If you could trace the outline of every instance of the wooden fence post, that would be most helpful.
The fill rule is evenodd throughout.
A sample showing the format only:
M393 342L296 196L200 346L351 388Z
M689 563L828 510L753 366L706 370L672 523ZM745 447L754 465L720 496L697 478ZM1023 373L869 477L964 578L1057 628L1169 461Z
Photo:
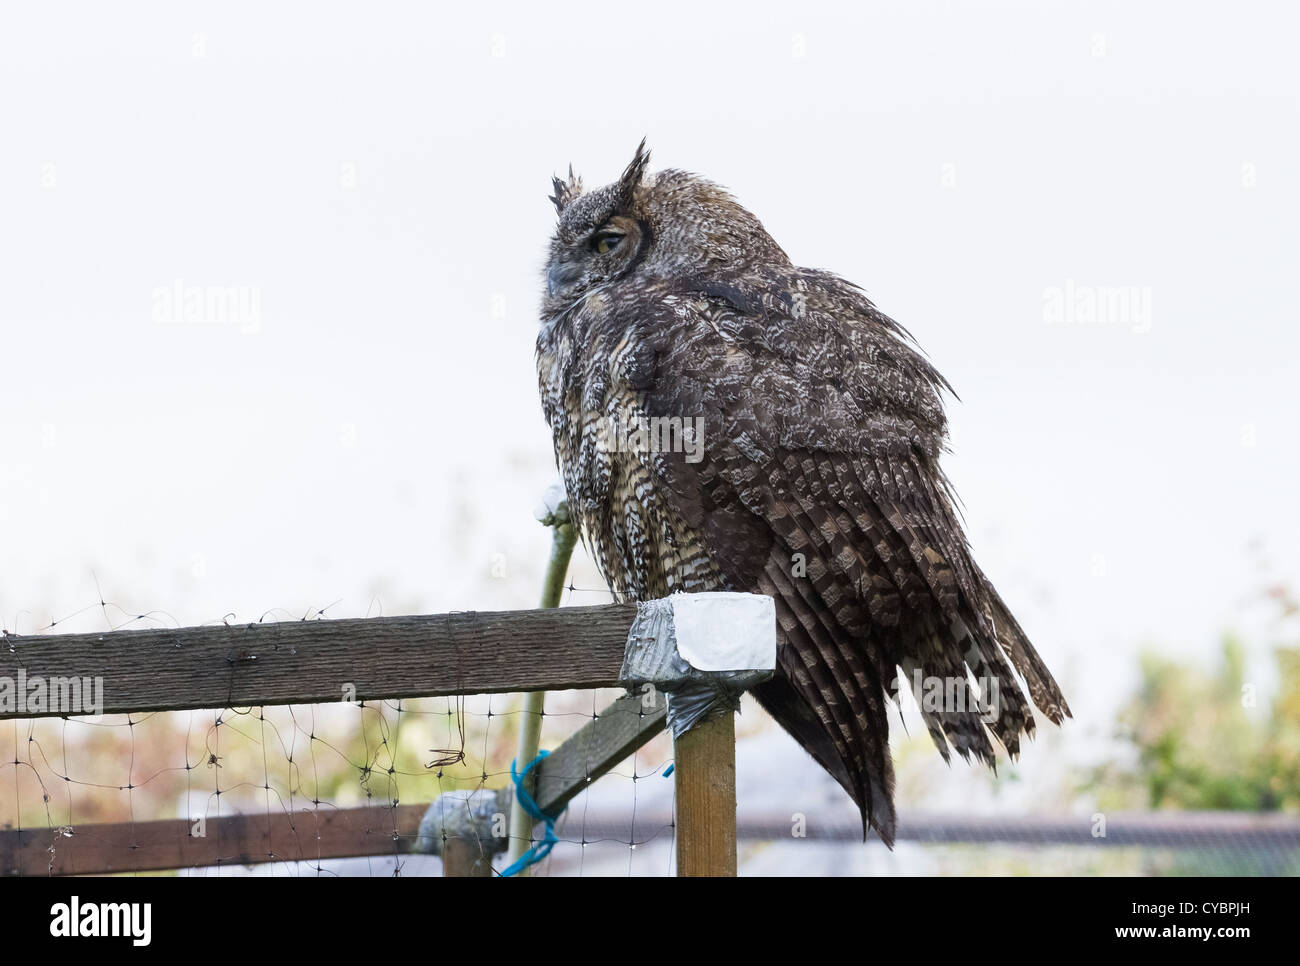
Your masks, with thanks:
M506 841L502 834L505 816L501 809L501 797L497 792L458 790L445 793L432 803L420 821L415 843L416 851L441 855L444 877L489 877L493 874L492 858L505 849Z
M678 876L733 876L737 874L734 712L728 710L695 725L675 740L676 839Z
M629 631L621 678L625 686L647 683L669 692L667 721L674 738L677 875L682 876L733 876L737 875L735 756L735 713L740 693L772 676L776 658L775 604L770 596L728 592L681 594L638 603L637 617Z
M492 856L485 851L478 840L464 837L449 837L442 845L443 877L492 877Z

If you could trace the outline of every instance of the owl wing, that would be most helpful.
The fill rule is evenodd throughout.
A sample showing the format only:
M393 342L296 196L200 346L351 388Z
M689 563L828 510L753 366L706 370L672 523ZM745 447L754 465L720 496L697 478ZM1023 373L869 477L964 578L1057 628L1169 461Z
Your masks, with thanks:
M844 787L885 841L892 842L895 826L886 703L899 669L915 688L927 728L946 759L950 750L994 764L993 735L1014 757L1021 733L1033 734L1034 721L1017 676L1041 710L1057 724L1069 711L1052 677L971 557L937 461L946 431L939 392L946 384L899 328L848 283L830 275L796 269L785 275L691 281L637 311L638 339L626 372L648 416L702 419L702 446L697 452L654 453L653 471L674 512L693 528L729 586L774 597L781 634L778 677L755 693L761 702ZM985 688L965 694L963 705L924 699L931 680L966 683L972 674Z

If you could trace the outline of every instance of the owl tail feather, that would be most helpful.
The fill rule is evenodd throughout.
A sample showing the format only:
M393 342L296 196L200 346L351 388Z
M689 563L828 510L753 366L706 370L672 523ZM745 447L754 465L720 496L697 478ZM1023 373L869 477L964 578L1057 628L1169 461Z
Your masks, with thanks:
M853 776L827 729L806 699L798 693L788 679L779 674L775 677L753 689L752 693L764 710L804 748L850 795L861 812L864 842L868 837L868 830L873 827L884 844L892 850L896 834L896 815L892 799L892 775L880 776L880 781L867 781Z

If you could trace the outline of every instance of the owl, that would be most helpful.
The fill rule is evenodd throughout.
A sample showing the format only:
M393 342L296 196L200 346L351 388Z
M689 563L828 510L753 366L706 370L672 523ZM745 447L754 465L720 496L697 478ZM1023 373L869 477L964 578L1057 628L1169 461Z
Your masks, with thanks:
M757 219L720 186L684 170L649 171L644 141L616 182L587 192L579 178L552 179L558 222L550 244L536 353L541 399L567 496L585 545L618 600L645 600L679 592L730 590L771 595L777 607L778 673L754 692L759 703L851 795L868 827L892 845L896 827L887 709L910 692L939 751L995 765L995 740L1013 759L1036 725L1030 702L1058 726L1071 712L1050 672L973 558L954 508L955 495L939 464L947 433L943 396L952 390L902 327L878 310L859 287L829 272L795 266Z

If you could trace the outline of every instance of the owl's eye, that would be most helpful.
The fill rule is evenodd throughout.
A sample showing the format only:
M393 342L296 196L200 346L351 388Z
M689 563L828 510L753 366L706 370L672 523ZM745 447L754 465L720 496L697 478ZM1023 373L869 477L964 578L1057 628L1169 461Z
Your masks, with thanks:
M592 250L598 254L606 254L614 250L620 243L623 239L623 234L612 232L602 232L593 238L591 244Z

